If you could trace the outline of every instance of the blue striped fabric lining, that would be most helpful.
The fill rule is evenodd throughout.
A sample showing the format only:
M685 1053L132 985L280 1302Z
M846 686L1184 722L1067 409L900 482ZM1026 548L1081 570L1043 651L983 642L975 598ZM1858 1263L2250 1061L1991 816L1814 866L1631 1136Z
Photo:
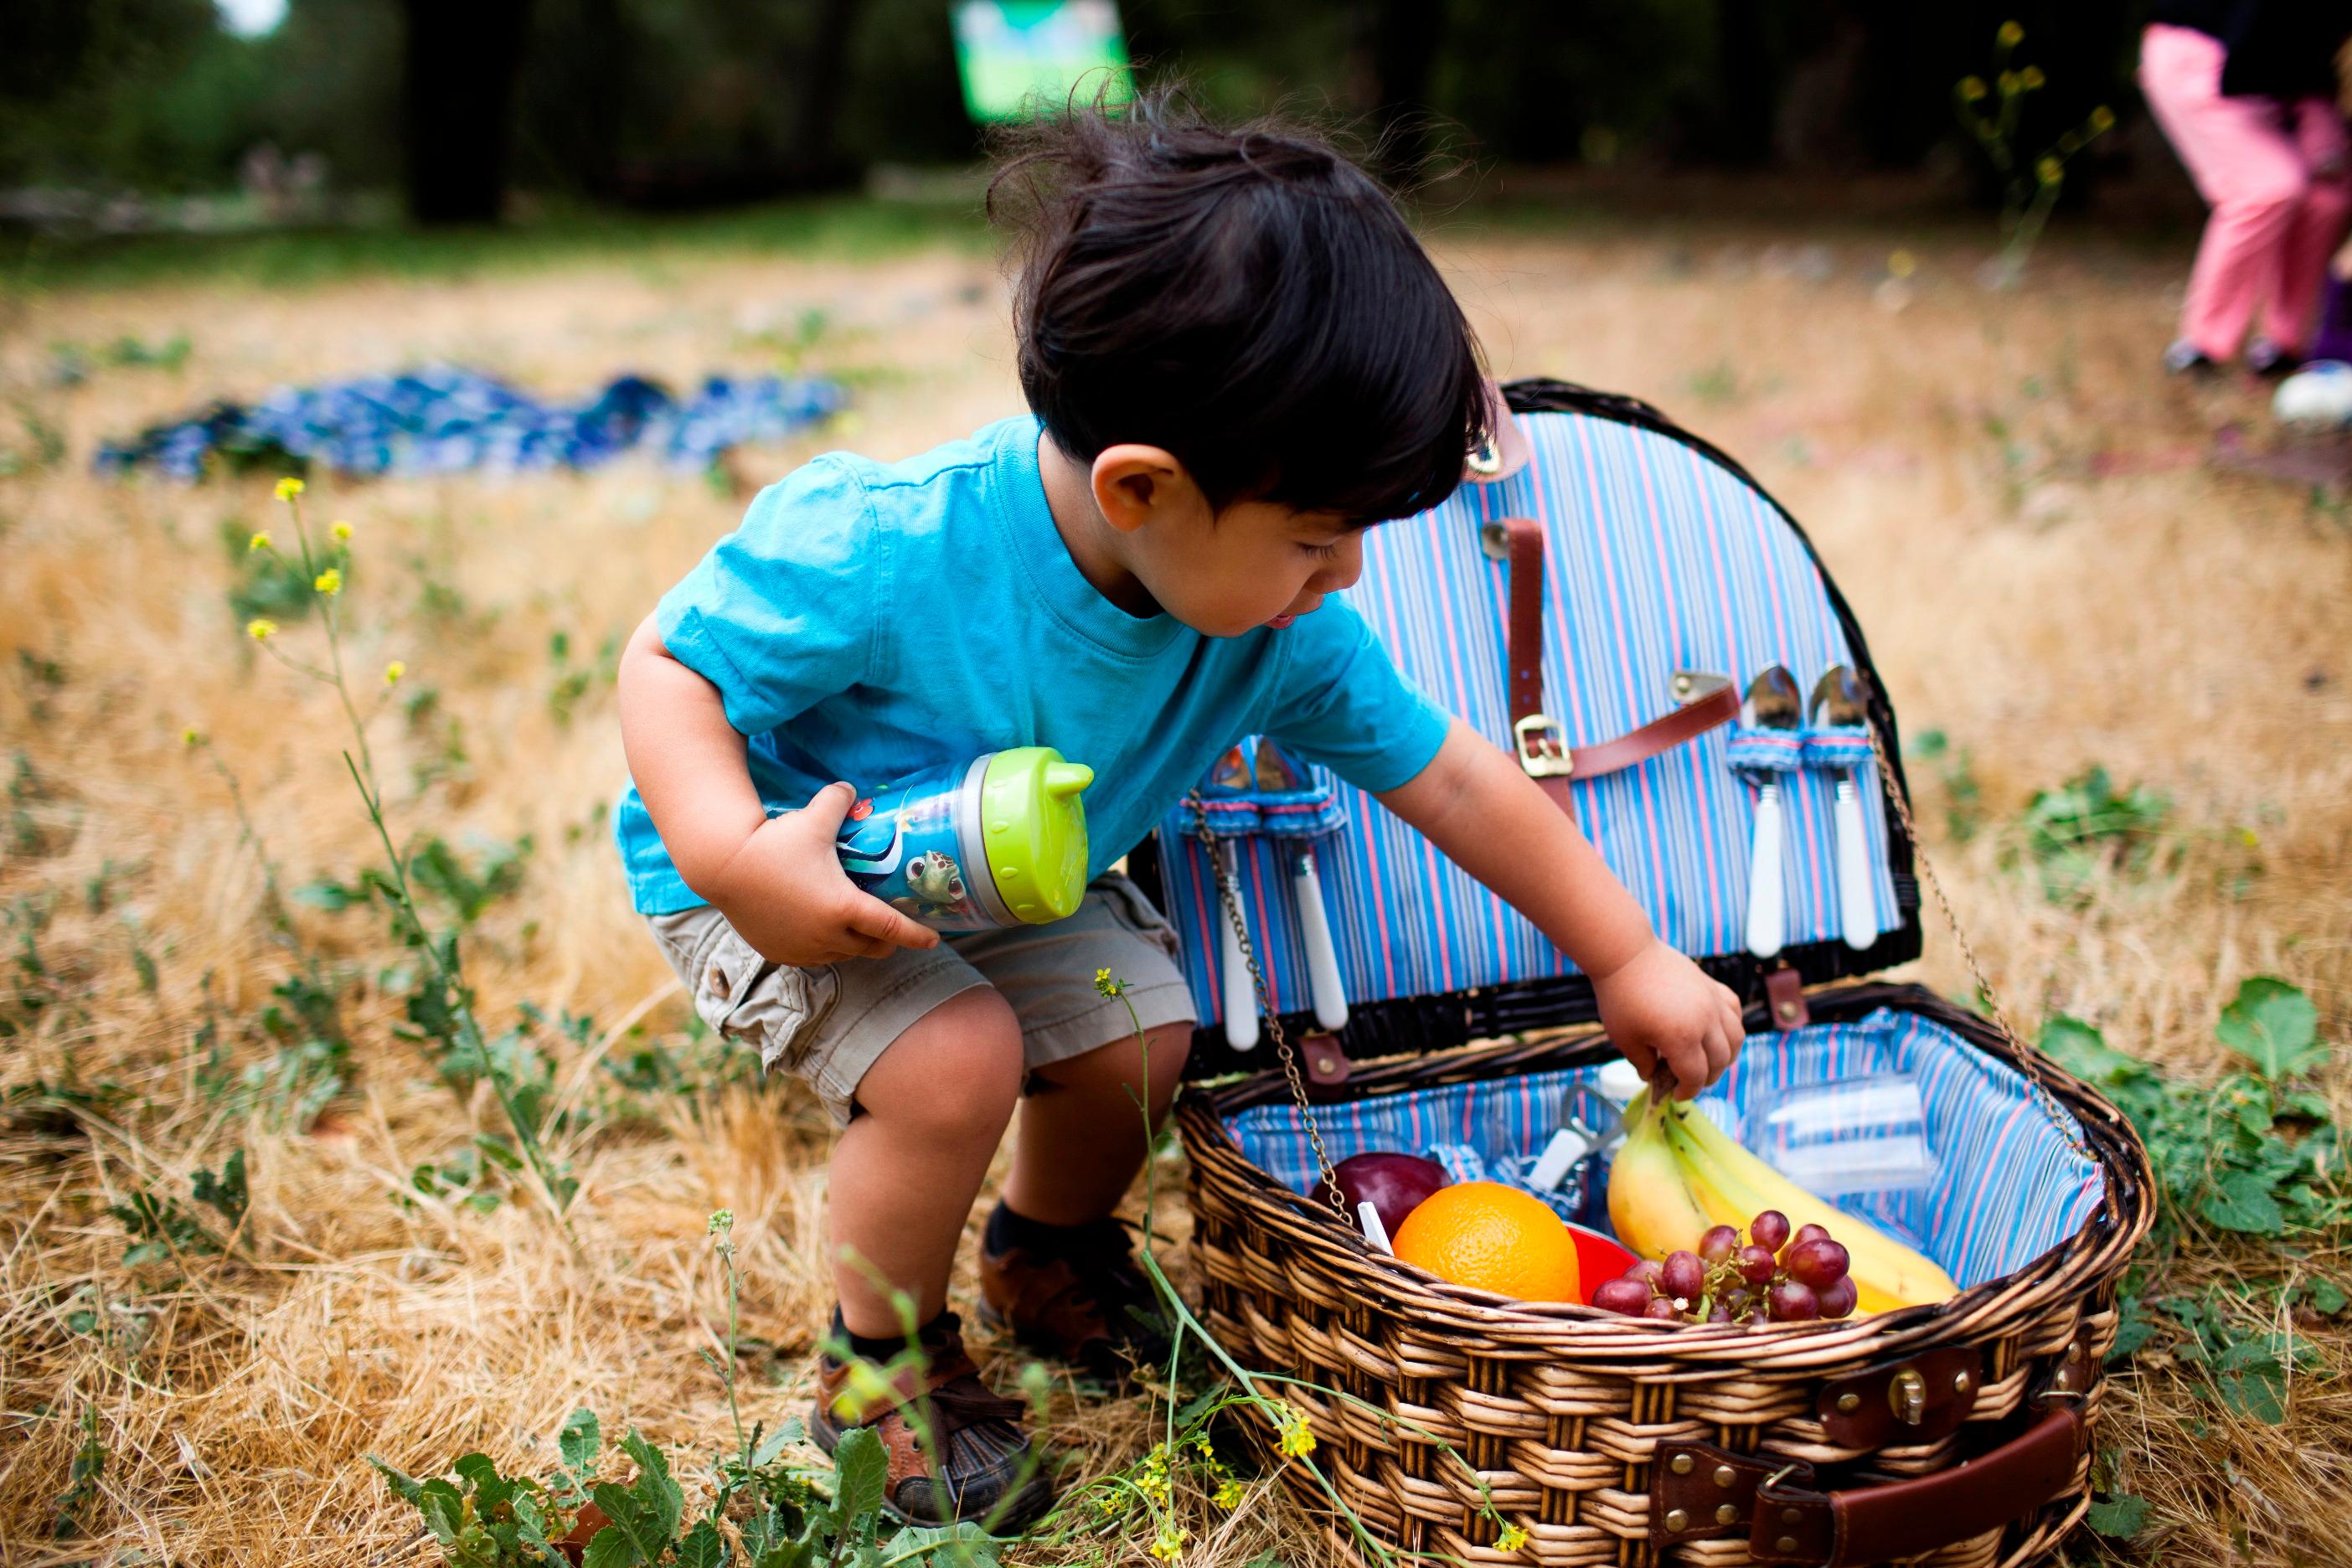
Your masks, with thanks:
M2064 1133L2050 1121L2021 1076L1927 1018L1884 1008L1853 1022L1811 1026L1792 1032L1751 1037L1737 1064L1701 1100L1734 1135L1787 1089L1885 1072L1906 1072L1918 1077L1937 1174L1928 1187L1896 1193L1848 1194L1836 1204L1927 1254L1965 1287L2011 1274L2082 1230L2103 1198L2099 1166L2067 1144L2081 1130L2070 1121ZM1589 1089L1596 1067L1457 1085L1318 1108L1317 1122L1333 1161L1376 1150L1417 1153L1449 1144L1474 1147L1488 1161L1540 1148L1557 1125L1563 1094ZM1294 1191L1308 1191L1316 1167L1297 1107L1279 1104L1253 1108L1226 1121L1244 1155Z
M1768 501L1731 474L1676 440L1604 419L1564 413L1518 416L1535 451L1530 468L1494 485L1467 485L1433 511L1369 531L1363 578L1349 594L1411 679L1492 741L1510 745L1504 648L1508 571L1480 548L1480 525L1512 514L1537 518L1547 535L1546 701L1573 747L1617 737L1671 710L1677 669L1727 674L1740 687L1778 661L1806 692L1829 665L1852 661L1820 574L1801 542ZM1351 1001L1423 995L1570 973L1570 964L1537 931L1368 797L1344 784L1338 792L1349 826L1315 844L1343 978ZM1727 767L1727 726L1633 768L1573 785L1579 823L1667 941L1692 955L1738 952L1744 929L1753 786ZM1838 935L1832 771L1806 766L1785 778L1788 940L1793 944ZM1308 1000L1296 911L1282 846L1243 840L1241 892L1276 1007L1302 1009ZM1163 822L1167 893L1201 1020L1221 1017L1213 886L1182 808ZM1864 811L1882 931L1898 922L1880 810ZM1879 799L1874 768L1860 776L1865 803Z

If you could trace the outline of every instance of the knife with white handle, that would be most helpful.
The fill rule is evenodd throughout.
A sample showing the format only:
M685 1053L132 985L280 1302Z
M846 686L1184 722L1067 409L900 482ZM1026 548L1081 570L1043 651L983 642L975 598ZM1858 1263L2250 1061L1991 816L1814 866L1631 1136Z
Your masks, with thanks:
M1871 947L1879 936L1869 850L1859 790L1851 771L1840 778L1835 786L1836 847L1842 932L1847 946L1858 951Z
M1786 942L1785 834L1782 786L1779 773L1767 771L1759 778L1754 820L1746 937L1748 952L1762 959L1778 953ZM1776 663L1757 675L1749 685L1741 710L1741 723L1749 730L1798 730L1803 722L1803 699L1791 674Z
M1322 1028L1336 1033L1348 1024L1349 1008L1316 859L1311 848L1302 847L1297 850L1293 865L1294 889L1301 924L1316 1020Z
M1237 891L1232 910L1221 910L1218 923L1222 936L1221 973L1224 1032L1230 1046L1237 1052L1253 1050L1258 1043L1261 1028L1255 993L1236 921L1242 917ZM1227 879L1234 878L1230 847L1220 847L1218 852ZM1238 879L1230 879L1227 884L1238 889Z
M1750 953L1767 959L1780 951L1785 940L1784 835L1780 783L1769 776L1759 786L1755 809L1746 940Z

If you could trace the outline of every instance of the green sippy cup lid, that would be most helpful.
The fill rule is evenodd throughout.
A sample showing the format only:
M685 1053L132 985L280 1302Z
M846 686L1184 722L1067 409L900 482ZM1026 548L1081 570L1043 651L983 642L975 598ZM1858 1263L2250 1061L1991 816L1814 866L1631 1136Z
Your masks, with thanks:
M1088 844L1081 793L1094 781L1091 768L1066 761L1052 748L1032 746L996 752L987 763L982 786L981 822L990 873L1001 901L1024 923L1047 923L1076 912L1087 882Z

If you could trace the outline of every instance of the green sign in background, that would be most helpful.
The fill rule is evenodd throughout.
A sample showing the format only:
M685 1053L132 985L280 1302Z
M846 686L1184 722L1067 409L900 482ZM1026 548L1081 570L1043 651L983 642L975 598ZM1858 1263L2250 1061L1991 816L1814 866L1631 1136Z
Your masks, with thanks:
M1112 100L1123 100L1132 92L1127 49L1116 5L1109 0L961 0L953 12L956 46L967 109L974 121L999 121L1026 118L1042 107L1060 106L1077 87L1089 98L1106 83Z

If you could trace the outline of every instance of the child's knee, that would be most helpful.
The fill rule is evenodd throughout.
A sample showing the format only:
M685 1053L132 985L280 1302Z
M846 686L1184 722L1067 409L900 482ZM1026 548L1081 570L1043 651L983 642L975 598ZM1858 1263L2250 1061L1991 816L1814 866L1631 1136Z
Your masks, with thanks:
M1163 1025L1147 1031L1140 1041L1131 1035L1109 1042L1094 1050L1056 1062L1038 1070L1039 1084L1055 1088L1126 1092L1149 1083L1156 1098L1164 1099L1181 1080L1189 1055L1194 1025L1190 1020Z
M909 1135L949 1142L994 1140L1007 1124L1020 1095L1024 1072L1023 1036L1017 1018L1000 993L984 985L960 993L929 1013L892 1042L862 1078L856 1095L859 1108Z

